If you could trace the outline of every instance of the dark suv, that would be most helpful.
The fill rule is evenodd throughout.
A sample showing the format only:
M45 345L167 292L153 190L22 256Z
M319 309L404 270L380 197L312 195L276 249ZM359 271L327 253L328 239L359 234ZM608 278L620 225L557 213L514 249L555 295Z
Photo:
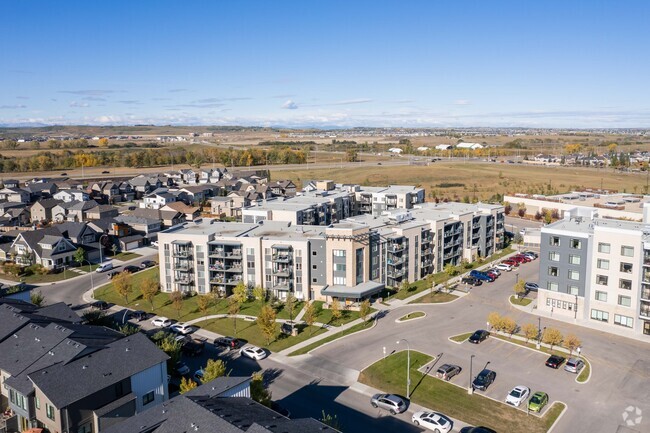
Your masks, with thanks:
M226 348L230 350L238 349L239 348L243 345L241 341L233 337L229 337L225 336L227 337L220 337L215 339L214 341L214 345L220 347Z
M472 388L484 391L492 384L496 377L496 373L493 371L488 369L484 369L478 374L472 383Z

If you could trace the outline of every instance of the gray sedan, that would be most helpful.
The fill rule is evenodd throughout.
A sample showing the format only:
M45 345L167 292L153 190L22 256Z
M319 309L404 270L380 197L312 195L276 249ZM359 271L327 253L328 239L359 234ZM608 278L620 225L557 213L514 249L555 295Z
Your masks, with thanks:
M406 411L407 407L406 403L401 397L391 394L375 394L371 399L371 405L375 408L379 407L387 410L392 414L401 413Z

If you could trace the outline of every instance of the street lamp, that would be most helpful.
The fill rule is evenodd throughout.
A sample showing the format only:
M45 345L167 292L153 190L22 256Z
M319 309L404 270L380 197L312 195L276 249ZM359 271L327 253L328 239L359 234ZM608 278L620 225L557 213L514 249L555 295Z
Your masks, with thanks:
M516 284L518 283L519 273L520 272L516 272L515 277L516 275Z
M407 390L406 397L409 398L410 396L410 382L411 384L410 377L410 346L408 340L404 339L401 339L396 342L396 344L400 344L401 340L405 342L407 346Z
M83 262L87 262L89 267L89 271L87 272L90 274L91 280L91 284L92 294L93 300L95 297L94 286L93 273L91 269L91 263L89 260L85 259L83 259L82 262L83 265Z
M469 377L468 394L473 394L472 379L472 375L473 359L475 356L473 353L470 358L470 372Z
M541 333L541 319L542 318L538 317L538 337L536 347L538 349L540 349Z

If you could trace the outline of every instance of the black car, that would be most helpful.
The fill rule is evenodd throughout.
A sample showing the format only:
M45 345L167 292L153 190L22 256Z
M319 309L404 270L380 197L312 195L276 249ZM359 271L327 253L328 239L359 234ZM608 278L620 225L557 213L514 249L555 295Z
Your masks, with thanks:
M102 170L102 174L108 174L111 172L109 171L105 171L107 170L103 171Z
M469 337L468 341L471 343L478 344L488 338L490 334L488 331L484 330L477 330Z
M476 278L472 277L464 277L463 279L462 277L461 283L476 286L478 286L482 284L482 281Z
M139 321L137 322L148 319L148 314L145 312L141 310L137 310L130 313L130 318Z
M61 176L67 176L67 174L68 173L64 172L59 175Z
M129 265L124 267L122 272L134 273L139 271L141 269L138 267L133 265Z
M194 339L189 339L181 348L182 353L188 356L197 356L202 353L206 343L202 340Z
M564 363L565 359L564 357L557 355L552 355L546 360L545 365L551 368L557 369Z
M496 377L496 373L493 371L488 369L484 369L478 374L472 383L472 388L484 391L493 383Z
M106 310L109 308L109 304L107 302L103 301L96 301L91 304L91 306L94 308L100 310Z
M496 431L491 429L487 427L480 426L478 427L474 427L469 426L462 428L459 433L497 433Z
M144 269L155 266L156 264L156 262L151 260L144 260L140 265L140 269Z
M233 337L229 337L220 337L214 340L214 345L220 347L226 348L232 350L240 348L243 344L241 341Z

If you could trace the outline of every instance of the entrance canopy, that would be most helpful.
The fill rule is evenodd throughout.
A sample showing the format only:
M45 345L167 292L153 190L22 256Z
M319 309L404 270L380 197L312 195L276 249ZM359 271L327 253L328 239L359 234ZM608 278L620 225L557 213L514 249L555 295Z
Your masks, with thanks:
M366 298L379 293L384 289L384 284L373 281L368 281L352 287L337 285L329 286L322 290L320 294L327 296L346 299L356 300Z

